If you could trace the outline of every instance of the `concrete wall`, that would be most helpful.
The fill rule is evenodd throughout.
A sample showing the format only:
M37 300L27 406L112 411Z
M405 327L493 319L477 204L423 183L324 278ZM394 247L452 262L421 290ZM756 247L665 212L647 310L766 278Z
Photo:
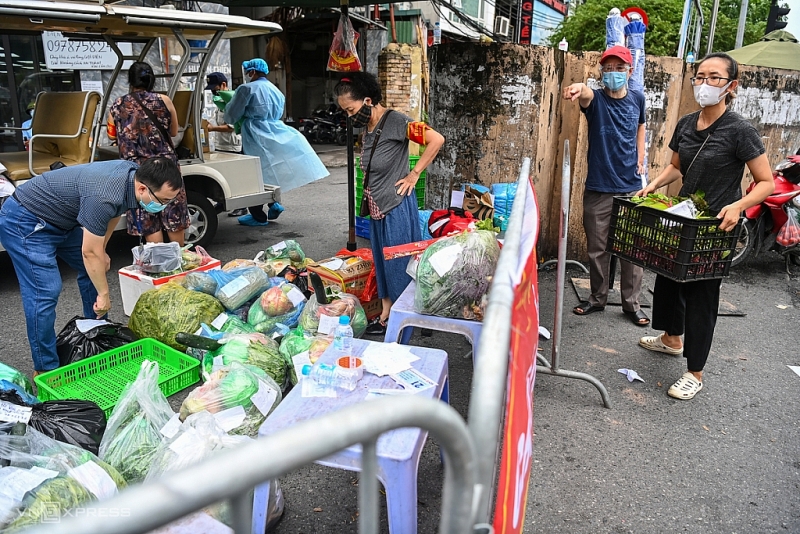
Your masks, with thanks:
M448 204L450 191L466 183L488 184L515 181L522 158L532 158L532 173L542 215L540 255L550 258L556 253L564 139L568 140L572 165L569 232L569 257L585 259L585 241L582 228L582 196L586 178L587 126L577 103L563 101L560 97L562 87L580 81L597 85L599 53L564 53L550 48L500 44L457 43L433 47L430 52L431 74L430 118L432 126L447 138L445 146L430 168L427 186L426 205L435 210ZM764 136L766 150L772 164L800 148L800 72L743 67L739 96L731 107L752 121ZM671 156L668 144L678 119L697 108L683 61L670 57L648 57L645 78L647 110L647 173L653 178L667 166Z

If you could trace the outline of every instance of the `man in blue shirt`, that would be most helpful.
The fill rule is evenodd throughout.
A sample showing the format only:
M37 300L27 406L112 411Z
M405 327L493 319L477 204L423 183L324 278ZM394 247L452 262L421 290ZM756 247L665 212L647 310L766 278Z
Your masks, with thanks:
M36 176L17 188L0 208L0 241L8 252L17 274L27 326L27 331L36 375L58 367L55 329L56 307L62 286L56 258L60 258L77 271L84 316L88 318L103 317L112 308L106 274L110 267L110 259L104 249L122 214L135 206L157 214L179 194L183 180L178 167L169 158L159 157L146 160L141 166L125 160L118 160L66 167Z
M591 293L588 301L583 301L573 309L574 314L585 315L604 310L609 292L609 269L611 256L605 249L608 236L614 196L630 195L642 188L645 152L645 107L644 94L638 91L629 91L627 85L631 75L632 58L629 49L621 46L614 46L605 51L599 60L604 88L593 90L582 83L572 84L564 90L563 99L573 101L577 99L589 125L588 174L585 186L583 219L589 258ZM621 291L623 312L638 326L646 326L651 322L638 303L643 275L642 268L621 260Z

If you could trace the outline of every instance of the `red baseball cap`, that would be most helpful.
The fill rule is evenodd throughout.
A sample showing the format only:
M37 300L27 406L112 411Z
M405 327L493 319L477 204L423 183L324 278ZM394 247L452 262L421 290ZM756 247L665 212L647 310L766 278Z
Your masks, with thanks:
M618 45L610 48L605 51L602 55L600 60L600 64L603 64L607 59L611 57L615 57L621 60L629 65L632 65L632 57L629 49L623 46Z

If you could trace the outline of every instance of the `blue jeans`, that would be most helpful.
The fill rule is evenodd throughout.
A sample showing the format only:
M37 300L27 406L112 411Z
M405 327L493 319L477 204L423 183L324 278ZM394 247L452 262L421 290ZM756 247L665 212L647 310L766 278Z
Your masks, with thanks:
M84 318L96 318L93 307L97 297L97 292L89 277L84 265L82 254L83 229L79 227L65 231L45 222L23 207L13 198L9 198L0 209L0 240L10 256L18 278L27 327L27 333L35 371L53 370L60 365L56 350L56 335L55 330L56 306L63 285L57 262L57 256L78 272L78 283L83 303Z

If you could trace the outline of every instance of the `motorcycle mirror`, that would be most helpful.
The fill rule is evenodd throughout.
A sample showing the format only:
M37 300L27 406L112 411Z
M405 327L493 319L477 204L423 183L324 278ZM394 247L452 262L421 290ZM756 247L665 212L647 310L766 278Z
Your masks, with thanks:
M796 165L796 163L787 159L782 161L776 165L774 170L778 172L782 171L795 165Z

